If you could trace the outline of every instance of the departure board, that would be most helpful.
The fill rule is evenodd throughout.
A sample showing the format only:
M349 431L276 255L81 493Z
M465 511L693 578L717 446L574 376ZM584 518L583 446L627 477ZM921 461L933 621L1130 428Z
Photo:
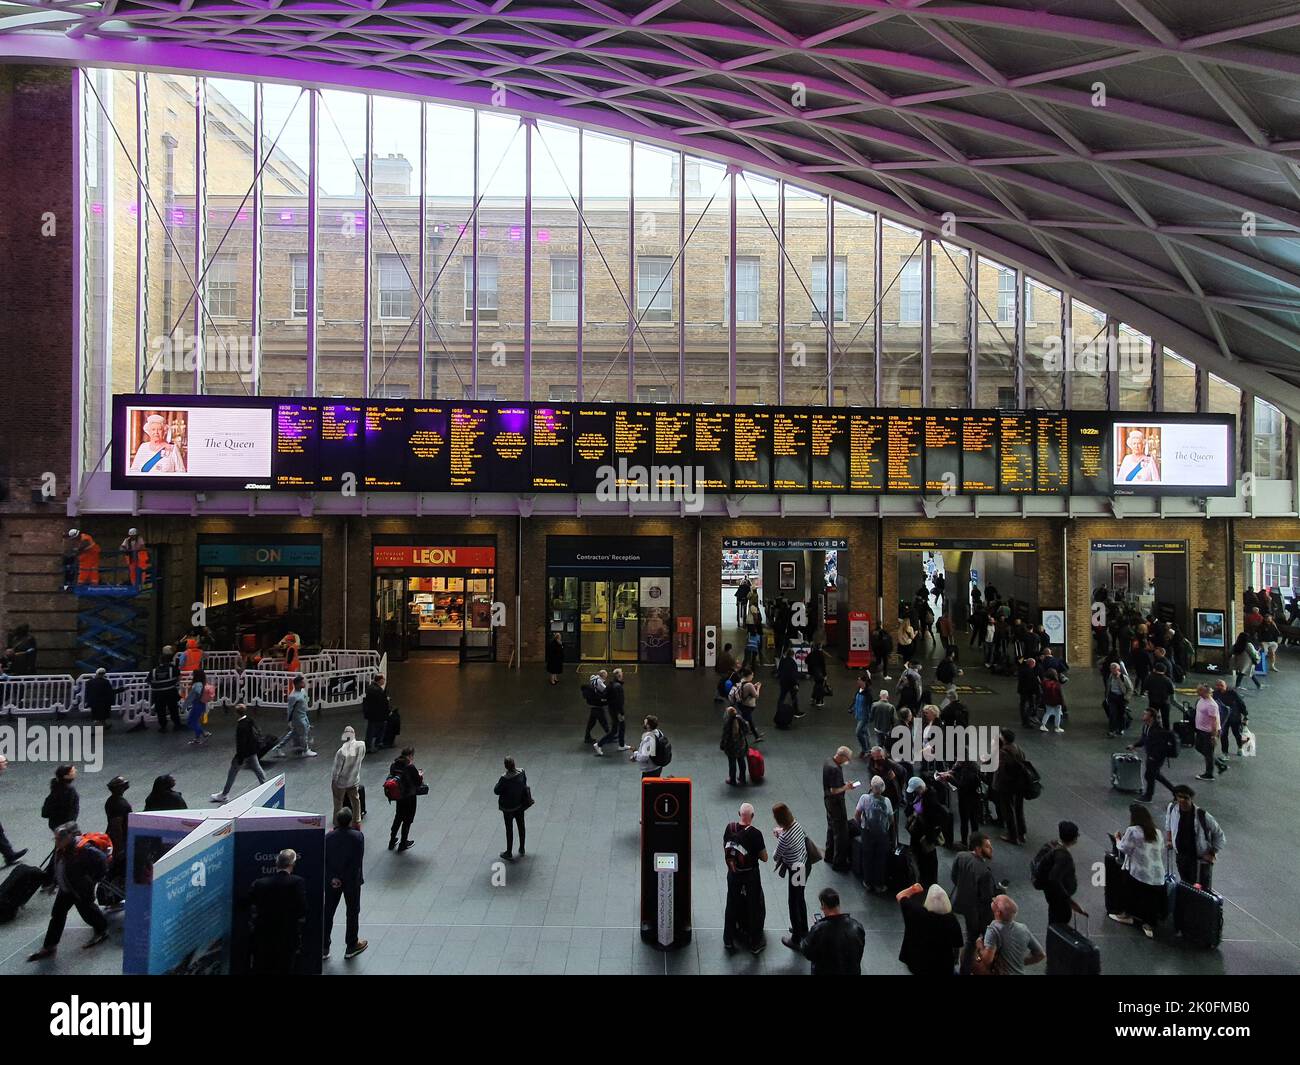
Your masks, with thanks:
M925 489L927 493L952 494L960 488L961 478L962 418L956 414L946 415L927 415L924 420L925 462Z
M319 473L318 486L322 489L347 488L350 484L353 490L362 487L363 455L363 441L362 436L363 408L360 403L337 403L322 401L318 456Z
M922 447L923 443L923 417L918 414L890 414L887 419L887 490L891 492L918 493L922 491L923 471Z
M279 403L275 409L275 437L273 465L275 487L284 489L313 490L319 486L320 405L314 402L304 403Z
M810 412L777 409L772 416L772 481L774 490L781 492L807 492L810 482Z
M1040 493L1067 494L1070 486L1069 449L1069 431L1067 417L1062 414L1040 414L1034 416L1036 447L1035 489Z
M963 418L962 431L962 492L971 494L994 493L998 490L997 446L998 421L995 415L968 414Z
M886 472L888 457L886 415L850 413L850 449L849 458L850 492L882 493L886 486Z
M693 447L695 462L704 472L699 487L706 491L717 492L730 491L732 483L732 455L733 447L732 412L728 409L708 407L696 409L694 417Z
M1015 415L1002 415L999 420L1000 445L999 450L999 474L1000 490L1005 493L1024 494L1034 490L1034 449L1033 422L1028 418Z
M532 442L531 486L533 490L573 490L572 436L573 422L573 409L567 406L561 407L535 407L532 412Z
M828 410L813 410L810 415L811 487L813 491L836 493L847 492L849 485L850 425L848 412Z
M496 492L526 492L532 489L529 446L530 434L530 410L525 404L497 406L490 414L487 453L489 457L489 478L490 490Z
M355 490L379 492L594 493L601 488L650 489L660 499L688 486L710 493L937 494L1143 495L1228 496L1236 493L1236 421L1231 415L891 408L887 409L610 403L540 403L497 401L114 395L111 482L114 490L177 491L274 489L301 492ZM185 430L176 443L184 463L157 462L156 417Z
M772 487L771 467L772 415L771 410L755 410L735 409L733 416L733 487L736 492L757 491L770 491Z

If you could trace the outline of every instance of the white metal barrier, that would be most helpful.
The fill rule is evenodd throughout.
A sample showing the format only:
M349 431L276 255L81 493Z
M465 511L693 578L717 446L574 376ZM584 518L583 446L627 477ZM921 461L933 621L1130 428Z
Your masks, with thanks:
M113 712L120 714L125 711L142 709L150 706L149 672L113 672L106 675L114 689ZM86 710L85 686L96 674L86 673L75 677L74 704L80 710Z
M73 705L76 682L71 675L31 675L27 676L7 676L0 679L0 714L7 715L15 714L28 715L57 714L69 711Z
M200 665L205 671L228 670L233 670L243 657L239 651L205 651Z
M373 650L336 650L324 652L331 661L330 669L339 670L365 668L380 669L380 652Z

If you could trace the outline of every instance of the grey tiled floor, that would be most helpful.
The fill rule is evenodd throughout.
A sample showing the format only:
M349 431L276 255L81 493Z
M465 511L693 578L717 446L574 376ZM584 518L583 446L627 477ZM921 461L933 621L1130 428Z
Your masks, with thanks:
M694 937L687 949L665 956L641 944L638 933L638 771L622 757L597 758L579 743L585 716L573 671L563 687L549 688L539 664L517 673L498 666L445 666L411 662L393 667L392 690L432 792L420 801L412 850L400 855L385 850L388 814L380 789L389 759L372 755L363 770L371 808L362 929L370 950L346 965L339 955L341 911L329 973L802 973L807 964L778 944L785 927L784 882L767 870L768 950L759 957L725 955L720 936L725 887L719 838L741 796L723 784L726 763L717 750L719 714L712 701L711 676L645 666L628 679L629 715L657 712L674 742L674 773L694 778ZM1294 815L1300 786L1291 770L1300 760L1300 735L1295 710L1300 684L1300 655L1286 649L1283 670L1262 694L1247 694L1262 755L1238 761L1223 780L1197 788L1230 840L1215 885L1228 899L1225 940L1219 951L1194 951L1163 928L1154 942L1104 919L1100 889L1087 882L1080 893L1108 973L1300 973L1300 893L1296 876L1300 823ZM1076 820L1084 833L1076 853L1081 869L1102 856L1106 833L1126 825L1129 798L1109 789L1109 753L1092 674L1080 668L1067 691L1073 712L1066 736L1029 734L1025 746L1047 783L1043 797L1029 805L1030 846L1015 849L996 841L995 872L1010 879L1024 919L1042 933L1046 907L1028 885L1027 860L1063 816ZM222 783L231 748L232 721L217 714L210 748L196 752L174 733L109 734L106 770L82 777L83 827L100 828L106 780L119 771L134 780L129 797L140 807L154 774L171 770L190 802L198 806ZM851 679L837 666L834 697L786 734L767 730L768 781L744 795L758 806L760 827L769 832L771 802L784 800L819 839L825 831L820 799L820 763L853 733L845 710ZM114 918L111 943L88 955L75 948L87 933L73 914L60 956L36 966L23 963L45 928L49 901L40 895L11 924L0 926L0 973L120 971L120 918ZM504 834L491 789L507 752L526 768L538 802L528 816L528 858L507 868L505 885L493 886L492 870ZM809 892L834 882L869 933L864 971L897 974L901 923L895 903L866 896L851 880L818 866ZM44 854L49 834L37 813L46 788L48 767L18 765L0 778L0 816L14 844ZM329 757L285 763L290 807L329 812ZM975 723L1015 724L1015 699L1007 682L972 667L967 678L998 693L970 697ZM359 714L335 712L316 725L321 751L331 754L344 723L359 723ZM1174 779L1191 781L1196 762L1186 755L1175 764ZM759 726L769 720L774 691L765 694ZM940 873L945 885L950 855L942 852Z

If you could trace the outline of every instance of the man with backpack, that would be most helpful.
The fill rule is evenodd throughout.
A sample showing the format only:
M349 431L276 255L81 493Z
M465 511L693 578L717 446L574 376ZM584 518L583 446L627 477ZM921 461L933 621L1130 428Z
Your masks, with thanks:
M1205 891L1210 891L1214 864L1227 839L1216 820L1203 809L1194 804L1195 791L1187 785L1179 785L1174 790L1175 801L1168 806L1166 814L1166 845L1173 849L1178 874L1182 882L1200 884Z
M1168 674L1169 664L1164 659L1156 662L1151 673L1146 682L1146 693L1149 707L1155 712L1162 728L1166 730L1170 729L1170 707L1175 695L1175 684Z
M755 811L750 803L741 803L738 812L738 821L728 824L724 832L723 847L727 873L727 893L724 923L724 946L728 952L735 951L737 935L745 941L753 955L759 955L765 946L763 933L765 906L759 863L768 861L763 833L752 824Z
M1068 924L1072 913L1088 916L1073 897L1078 889L1077 873L1071 850L1078 841L1080 829L1071 821L1061 821L1058 825L1058 838L1043 845L1033 859L1030 867L1031 881L1034 888L1043 892L1048 906L1048 924Z
M591 675L588 682L582 685L581 692L589 708L589 713L584 734L584 744L593 745L592 729L597 724L601 725L602 735L609 733L609 725L605 711L608 673L604 669Z
M593 744L596 755L604 755L603 747L607 744L616 742L618 751L627 751L631 749L625 742L625 699L624 676L622 668L617 668L612 671L605 693L610 716L610 725L601 739Z
M1139 801L1148 803L1153 800L1156 781L1174 793L1174 785L1160 772L1167 759L1177 756L1177 742L1173 733L1161 723L1156 707L1148 707L1143 713L1141 735L1137 742L1128 746L1131 751L1142 748L1145 754L1145 789ZM1157 675L1153 674L1152 683Z
M629 759L642 765L642 778L662 776L662 770L670 763L672 755L671 744L660 729L657 717L650 715L643 720L643 733L638 749L632 753Z
M68 913L73 907L95 933L83 947L90 950L108 939L108 922L94 899L95 885L107 875L112 859L112 845L107 836L101 833L82 835L76 822L68 822L58 827L49 876L58 890L42 947L26 959L32 963L55 955L64 930Z

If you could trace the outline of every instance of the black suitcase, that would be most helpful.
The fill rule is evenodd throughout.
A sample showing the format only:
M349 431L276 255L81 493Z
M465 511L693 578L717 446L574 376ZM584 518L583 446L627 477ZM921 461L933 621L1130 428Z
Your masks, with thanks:
M887 860L886 880L888 891L894 895L918 882L919 875L915 867L910 847L903 845L898 845Z
M1046 975L1101 975L1100 951L1087 935L1072 925L1050 924L1048 928L1046 948Z
M863 844L861 835L851 837L850 845L851 849L851 873L854 878L865 885L865 865Z
M359 809L359 819L364 820L367 814L365 789L364 785L358 785L358 801Z
M776 729L781 730L789 730L792 726L794 718L794 707L792 701L787 701L784 703L779 703L776 708L773 719L773 724Z
M45 882L46 874L40 868L19 862L0 886L0 923L11 921L16 915L18 910L30 900L41 888Z
M382 747L392 747L396 738L400 734L401 726L400 715L396 708L392 708L385 722L382 739Z
M1190 720L1183 720L1170 723L1179 743L1185 748L1195 748L1195 736L1196 732L1194 722Z
M1113 853L1109 852L1105 854L1104 871L1104 906L1108 914L1128 914L1129 899L1127 889L1130 874L1123 870L1121 860Z
M1217 948L1221 941L1224 921L1222 896L1181 881L1175 885L1174 900L1174 927L1189 943L1207 949Z

